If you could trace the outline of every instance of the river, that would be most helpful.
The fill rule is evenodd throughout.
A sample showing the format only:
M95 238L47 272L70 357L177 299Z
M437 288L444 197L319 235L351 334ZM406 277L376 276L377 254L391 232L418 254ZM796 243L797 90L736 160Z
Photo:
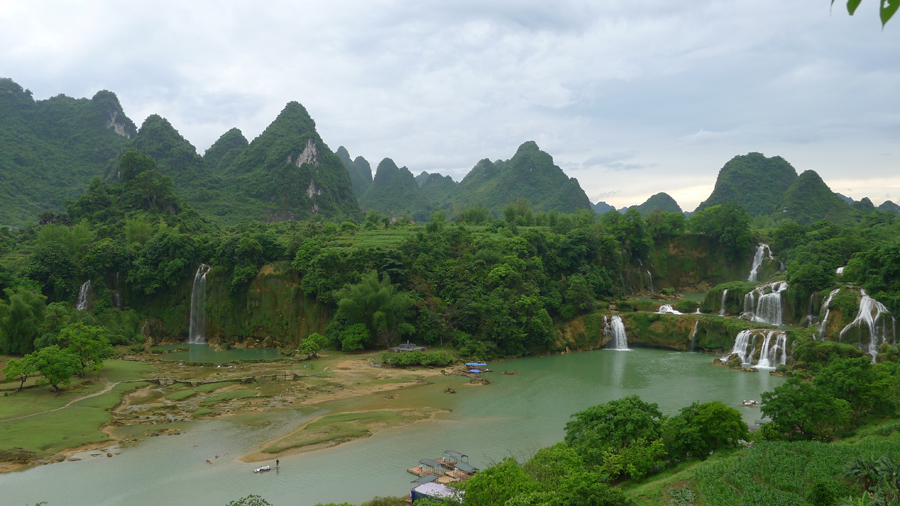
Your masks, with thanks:
M764 373L744 373L710 365L712 355L645 349L625 351L602 350L509 361L492 365L495 372L486 373L490 386L469 386L459 377L437 378L432 384L401 389L393 400L378 400L387 407L421 404L452 409L433 420L395 429L329 449L281 458L280 470L258 474L250 472L257 465L240 462L238 458L293 427L330 410L372 406L376 401L363 399L276 413L273 423L262 426L246 416L192 423L183 435L150 438L134 447L122 449L112 458L84 453L81 461L48 465L0 476L0 496L3 504L30 506L45 500L49 506L135 506L167 504L225 506L229 501L257 493L276 506L348 502L356 504L376 496L408 494L413 476L405 472L422 458L437 458L447 449L469 454L471 463L481 468L510 455L525 459L539 448L563 440L565 423L574 412L624 396L638 395L647 402L656 402L665 414L672 414L692 402L718 400L739 410L749 424L761 417L759 409L739 407L741 399L760 399L760 394L781 384L784 379ZM518 370L520 375L501 375L503 370ZM450 385L458 392L454 395L442 393Z

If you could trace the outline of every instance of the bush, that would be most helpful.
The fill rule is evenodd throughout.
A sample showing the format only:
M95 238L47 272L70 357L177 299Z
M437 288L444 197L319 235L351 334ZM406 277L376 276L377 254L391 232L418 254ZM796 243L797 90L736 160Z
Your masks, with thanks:
M384 353L382 356L382 363L392 365L398 367L404 367L417 365L437 367L444 367L451 364L456 360L451 353L440 349L438 352L426 353L420 351L393 353Z

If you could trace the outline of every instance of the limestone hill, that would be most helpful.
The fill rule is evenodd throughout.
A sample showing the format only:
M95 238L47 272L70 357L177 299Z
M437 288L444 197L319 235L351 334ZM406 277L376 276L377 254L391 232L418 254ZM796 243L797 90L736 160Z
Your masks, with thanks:
M241 219L282 220L318 217L340 219L360 219L361 215L348 173L340 159L332 152L316 132L315 123L301 104L291 101L272 123L240 153L228 167L222 170L223 191L228 191L230 198L220 202L217 214L229 221L237 221Z
M784 159L777 156L769 158L758 152L735 157L725 164L719 172L714 189L709 198L698 206L698 210L717 205L733 202L740 204L749 215L754 216L771 214L787 190L797 178L796 170Z
M385 158L378 165L374 179L370 187L360 199L360 205L364 211L374 210L381 214L389 216L410 216L416 221L427 220L431 207L429 202L416 182L415 178L408 168L404 167L400 168L389 158Z
M521 199L526 199L538 210L544 211L555 210L562 212L571 212L581 209L592 209L591 203L575 178L568 177L558 166L554 165L552 157L540 149L535 142L530 141L521 145L514 156L509 160L492 162L486 159L480 161L458 185L454 194L444 206L459 209L476 206L483 206L496 215L501 215L504 207Z
M108 161L116 156L136 132L135 125L124 113L115 94L108 91L99 91L90 99L77 99L59 95L46 100L34 101L31 93L10 79L0 78L0 226L21 226L38 222L38 214L48 210L58 213L63 212L65 200L78 197L92 178L101 175Z
M785 219L790 219L802 224L809 224L823 219L840 224L848 224L856 220L861 213L848 204L828 187L815 171L808 170L803 172L787 190L779 202L772 217L777 221Z
M205 163L214 174L231 165L236 157L239 155L248 147L249 143L238 128L233 128L224 134L204 153L203 158Z
M349 153L343 145L337 149L336 154L343 164L347 171L351 181L355 195L358 199L362 196L372 183L372 173L370 164L366 159L359 155L355 160L351 160Z
M419 181L420 176L416 176L418 182L423 193L430 203L437 207L444 202L448 201L453 195L458 185L450 176L443 176L437 173L433 173L428 175L424 181ZM421 174L428 174L424 172Z
M674 199L666 193L662 192L652 196L646 201L644 203L634 207L645 216L657 209L661 211L673 213L682 213L683 211Z

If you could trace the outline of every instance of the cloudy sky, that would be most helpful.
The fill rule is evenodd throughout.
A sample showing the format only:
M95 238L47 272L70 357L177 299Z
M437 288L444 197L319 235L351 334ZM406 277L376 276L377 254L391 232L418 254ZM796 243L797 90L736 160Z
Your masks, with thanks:
M799 171L815 169L834 190L852 197L900 201L900 17L881 29L877 0L864 0L855 16L849 17L841 0L830 10L828 0L554 0L357 1L167 2L0 0L0 74L32 90L38 100L61 94L87 98L102 88L116 92L127 115L139 125L150 113L165 116L201 153L229 128L237 126L252 141L291 99L301 102L316 121L319 133L334 151L340 144L374 164L387 156L417 172L440 172L461 179L480 158L509 159L523 141L535 140L569 176L576 177L590 198L619 206L637 204L656 192L667 191L688 211L710 194L718 171L733 156L753 151L784 157Z

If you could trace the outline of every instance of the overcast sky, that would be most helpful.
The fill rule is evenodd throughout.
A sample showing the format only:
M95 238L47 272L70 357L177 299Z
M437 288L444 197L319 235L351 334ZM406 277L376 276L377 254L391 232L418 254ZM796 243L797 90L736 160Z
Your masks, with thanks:
M418 172L441 172L459 180L481 159L509 159L523 141L535 140L569 176L576 177L592 201L602 200L617 206L637 204L664 190L690 211L711 193L718 170L733 156L754 151L785 157L799 172L815 169L834 190L857 199L868 196L878 205L886 199L900 200L900 17L881 29L877 0L864 0L855 17L848 16L842 0L829 10L829 0L754 0L450 1L215 2L25 1L0 0L0 72L44 99L61 93L85 98L104 88L116 93L127 115L139 125L149 114L162 114L202 153L227 129L238 126L249 140L259 135L291 99L301 102L311 114L323 139L334 150L343 144L353 157L363 155L374 167L385 156Z

